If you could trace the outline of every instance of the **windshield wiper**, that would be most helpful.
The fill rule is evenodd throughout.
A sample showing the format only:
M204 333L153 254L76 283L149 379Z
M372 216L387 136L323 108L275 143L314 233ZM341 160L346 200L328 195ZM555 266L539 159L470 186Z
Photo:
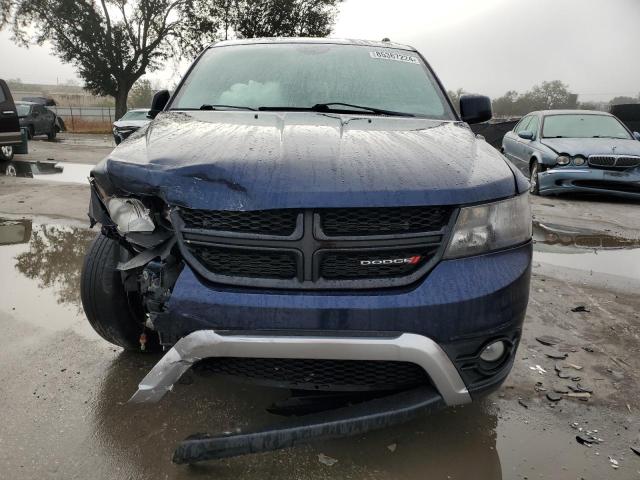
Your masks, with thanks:
M199 110L216 110L233 109L248 110L255 111L256 109L251 107L245 106L239 106L219 104L204 104L200 106Z
M622 137L609 136L605 136L595 135L590 138L599 138L616 139L626 139Z
M309 107L259 107L258 110L263 111L303 111L326 112L333 112L342 113L340 112L361 113L358 111L363 111L366 113L371 113L379 115L414 117L416 116L414 114L399 112L364 106L338 102L330 102L326 103L319 103ZM348 107L346 108L331 108L334 106L343 107Z

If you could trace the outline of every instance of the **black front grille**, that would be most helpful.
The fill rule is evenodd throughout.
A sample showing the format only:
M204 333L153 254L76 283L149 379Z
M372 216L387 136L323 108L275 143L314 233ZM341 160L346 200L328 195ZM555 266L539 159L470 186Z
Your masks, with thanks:
M640 166L640 157L609 155L593 155L589 157L588 162L590 166L597 168L610 168L614 169L621 168L632 168Z
M408 275L426 262L433 254L433 250L416 250L352 251L334 252L323 255L320 273L323 278L332 280L345 279L389 278Z
M244 233L277 236L289 236L293 234L296 228L297 218L300 212L296 210L285 209L279 210L249 211L215 211L184 209L180 209L180 215L186 228L238 233Z
M640 165L640 158L636 157L619 157L616 163L616 166L622 168L631 168L636 167Z
M442 229L447 224L451 211L444 207L410 207L402 208L358 208L328 209L319 211L322 231L327 236L331 237L406 234L435 231Z
M190 248L192 254L210 271L218 275L260 278L291 279L296 276L297 268L296 256L293 252L251 249L242 249L203 245L195 245Z
M450 207L377 208L281 210L252 212L201 211L178 208L172 212L172 221L180 231L180 246L185 258L198 273L213 282L252 287L312 289L386 288L411 284L435 265L443 248L453 211Z
M241 377L287 388L322 390L346 391L379 390L390 390L415 386L430 382L426 372L416 364L405 362L379 361L331 360L303 359L269 359L228 357L230 358L211 358L204 360L197 365L196 370L203 370L216 374Z

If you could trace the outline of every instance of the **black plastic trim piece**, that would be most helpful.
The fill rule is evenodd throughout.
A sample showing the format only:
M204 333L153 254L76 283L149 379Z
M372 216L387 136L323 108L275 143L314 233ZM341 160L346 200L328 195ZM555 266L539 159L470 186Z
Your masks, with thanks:
M379 398L355 405L325 412L302 416L271 427L251 432L217 436L199 435L194 438L188 438L179 444L173 455L173 462L177 464L190 464L202 461L233 457L248 454L279 450L312 441L351 436L404 423L422 414L429 413L445 407L444 401L434 388L429 386L423 386L414 389Z

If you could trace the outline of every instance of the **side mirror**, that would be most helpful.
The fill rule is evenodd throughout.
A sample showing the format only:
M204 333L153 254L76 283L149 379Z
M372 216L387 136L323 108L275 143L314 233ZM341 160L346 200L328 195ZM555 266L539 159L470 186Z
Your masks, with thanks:
M479 95L462 95L460 98L460 114L463 121L469 124L474 124L490 120L492 117L492 107L490 97Z
M160 90L154 94L152 101L150 110L147 114L147 118L155 118L165 107L170 99L170 95L168 90Z
M525 130L520 132L519 131L518 135L520 138L528 140L532 140L534 137L534 133L531 131Z
M633 132L633 136L634 136L636 140L640 141L640 132L635 131Z

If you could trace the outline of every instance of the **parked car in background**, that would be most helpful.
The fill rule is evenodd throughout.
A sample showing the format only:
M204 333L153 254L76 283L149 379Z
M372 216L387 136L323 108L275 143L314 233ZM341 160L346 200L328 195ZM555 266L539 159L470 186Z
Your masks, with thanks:
M640 134L629 130L619 119L608 113L597 111L573 110L550 110L530 113L521 119L512 130L503 137L502 153L522 171L530 176L530 191L534 194L557 194L569 192L601 193L640 199Z
M27 128L29 139L39 135L46 135L49 141L54 140L58 131L55 113L52 112L43 105L39 103L19 101L16 105L21 128L22 127Z
M134 132L140 128L148 124L151 120L147 115L150 109L131 109L124 114L121 118L113 123L112 131L116 145L120 144L125 139Z
M26 97L22 97L20 101L35 103L45 106L56 106L56 101L49 97L37 96L28 96Z
M0 162L4 162L0 167L6 168L5 162L12 160L14 153L14 147L21 142L21 137L20 126L16 109L12 96L7 84L4 80L0 80Z
M407 419L419 412L473 401L502 385L513 365L528 301L532 250L528 182L497 150L478 138L467 125L491 119L491 100L479 95L462 95L458 115L428 63L414 48L387 42L290 38L228 41L209 47L197 60L172 97L166 89L155 94L150 115L156 116L144 135L134 135L114 149L91 173L90 218L103 226L86 255L81 284L82 301L89 323L108 341L129 350L169 351L141 382L132 402L158 401L197 359L211 358L213 372L300 391L353 392L373 391L388 397L365 408L341 410L331 421L303 420L286 433L276 428L185 442L173 460L182 463L285 447L294 439L357 433Z

